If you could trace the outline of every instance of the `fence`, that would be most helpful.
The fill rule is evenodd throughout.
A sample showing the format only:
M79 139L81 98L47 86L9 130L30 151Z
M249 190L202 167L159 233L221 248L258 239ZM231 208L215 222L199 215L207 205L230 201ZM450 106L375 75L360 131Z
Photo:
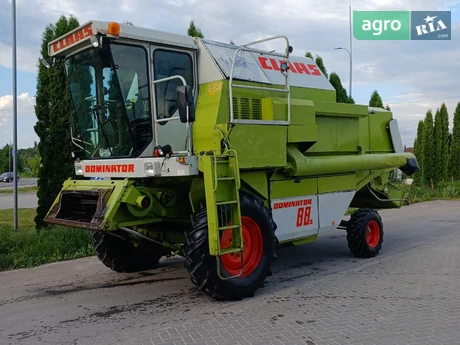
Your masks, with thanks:
M35 223L34 219L36 214L37 203L38 203L36 192L37 192L36 179L27 179L27 181L21 181L18 187L18 226L20 230L27 230L35 228ZM0 230L14 230L14 205L13 182L0 182Z

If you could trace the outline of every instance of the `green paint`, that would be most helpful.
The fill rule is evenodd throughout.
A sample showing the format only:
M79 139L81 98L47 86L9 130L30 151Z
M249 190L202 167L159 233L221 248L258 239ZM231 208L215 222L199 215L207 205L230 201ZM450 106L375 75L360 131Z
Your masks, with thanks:
M292 244L296 246L299 246L304 244L311 243L317 240L318 235L316 234L310 236L292 241Z
M263 199L269 200L268 186L267 179L267 175L265 171L259 172L255 172L249 171L251 172L242 172L241 175L242 189L243 189L253 194L257 195Z
M230 146L238 152L238 162L241 169L248 169L274 167L284 167L286 163L287 126L276 126L256 125L236 124L230 135Z
M318 186L317 179L313 178L309 179L301 179L297 180L293 179L289 179L278 181L270 181L270 198L273 199L292 197L298 196L311 195L317 194L318 190Z
M356 190L356 175L345 175L341 176L336 176L322 177L318 178L318 193L325 193L345 191L349 191Z

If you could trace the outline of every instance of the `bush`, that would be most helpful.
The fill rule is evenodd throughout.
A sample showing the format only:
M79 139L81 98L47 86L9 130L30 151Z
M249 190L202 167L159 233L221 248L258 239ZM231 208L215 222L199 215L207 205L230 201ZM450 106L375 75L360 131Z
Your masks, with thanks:
M410 193L409 198L410 203L414 203L427 201L438 200L448 200L458 198L460 198L460 181L455 181L451 182L445 182L439 184L433 188L425 186L413 186Z

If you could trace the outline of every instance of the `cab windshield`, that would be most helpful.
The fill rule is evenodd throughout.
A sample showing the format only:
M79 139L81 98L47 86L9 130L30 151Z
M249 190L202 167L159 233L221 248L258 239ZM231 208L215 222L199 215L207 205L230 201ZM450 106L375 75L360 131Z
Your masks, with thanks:
M90 49L76 54L66 60L66 71L72 99L75 109L75 115L73 119L73 142L81 149L85 159L96 158L94 159L121 157L130 157L139 155L152 140L152 118L150 112L150 105L147 63L148 59L145 47L120 44L105 44L102 48Z

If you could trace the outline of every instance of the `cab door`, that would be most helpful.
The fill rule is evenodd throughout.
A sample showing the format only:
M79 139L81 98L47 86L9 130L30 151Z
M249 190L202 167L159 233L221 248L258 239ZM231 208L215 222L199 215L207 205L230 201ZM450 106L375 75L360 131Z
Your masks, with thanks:
M154 123L155 137L155 144L160 146L171 145L172 149L174 153L186 153L188 146L187 140L191 140L188 135L191 131L191 124L189 128L186 123L180 122L179 117L178 105L176 91L177 87L183 85L183 81L178 78L165 81L159 81L162 79L178 75L184 78L187 85L192 86L192 93L196 99L197 89L196 66L196 56L194 51L169 48L155 46L151 46L152 68L152 80L161 82L154 83L153 91L153 104L155 124Z

